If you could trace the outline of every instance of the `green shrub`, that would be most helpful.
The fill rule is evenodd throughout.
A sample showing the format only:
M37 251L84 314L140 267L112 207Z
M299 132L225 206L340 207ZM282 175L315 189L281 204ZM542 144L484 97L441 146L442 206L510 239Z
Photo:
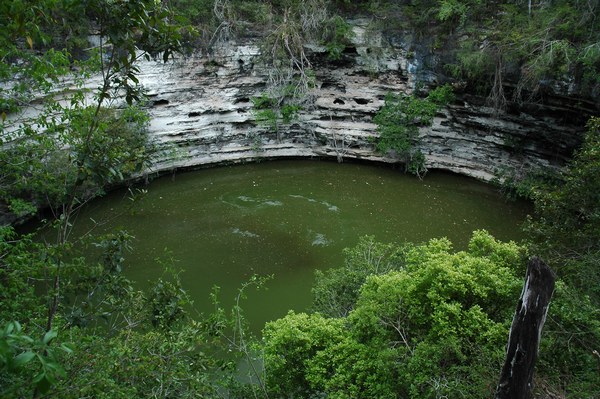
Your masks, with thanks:
M264 331L265 365L269 385L278 397L430 398L447 397L486 398L492 396L503 358L512 312L522 284L520 275L524 267L523 248L513 243L500 243L485 231L476 231L467 251L453 252L451 244L447 239L432 240L427 244L416 246L398 246L379 244L366 237L355 249L346 251L346 265L338 270L317 274L315 309L331 315L348 315L327 318L318 313L312 315L291 313L282 319L269 323Z
M424 154L414 148L419 142L418 136L420 126L430 126L438 109L455 99L450 86L445 85L430 91L426 98L419 98L414 95L396 94L389 93L386 97L384 106L378 112L373 120L378 125L379 138L376 145L377 150L384 154L399 158L405 165L405 170L420 177L426 172Z
M345 49L350 42L354 35L351 25L346 22L343 18L338 15L334 15L327 23L324 30L322 42L326 47L328 55L328 59L335 61L340 60Z

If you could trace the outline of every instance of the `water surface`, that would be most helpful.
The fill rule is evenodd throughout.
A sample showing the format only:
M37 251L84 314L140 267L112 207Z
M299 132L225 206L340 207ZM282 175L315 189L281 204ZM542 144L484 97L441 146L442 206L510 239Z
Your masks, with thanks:
M435 237L448 237L458 249L464 248L473 230L485 228L500 240L521 239L519 225L528 210L526 204L508 202L492 187L472 179L445 173L431 173L422 181L385 166L311 161L276 161L202 170L157 179L147 187L148 193L137 205L134 212L125 211L130 201L124 200L125 192L115 192L93 203L78 217L78 228L82 231L91 225L90 218L98 221L118 217L102 226L103 231L121 227L135 236L133 253L128 254L125 273L141 287L162 274L162 266L154 259L174 257L185 288L190 292L199 311L210 311L209 293L213 285L220 285L223 304L231 304L238 287L253 274L275 276L264 291L251 291L243 307L253 326L284 315L290 308L300 312L310 305L314 270L338 266L343 263L342 248L355 246L360 236L371 235L384 242L422 242Z

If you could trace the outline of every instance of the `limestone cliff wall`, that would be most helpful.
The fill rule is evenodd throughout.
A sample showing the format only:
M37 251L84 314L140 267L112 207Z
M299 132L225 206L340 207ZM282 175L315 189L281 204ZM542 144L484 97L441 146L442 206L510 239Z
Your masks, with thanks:
M149 173L163 173L177 169L249 161L268 158L307 157L330 158L340 161L351 159L390 163L398 160L376 153L372 138L377 137L377 131L372 119L383 104L387 92L412 93L417 85L435 85L445 79L433 71L443 71L442 58L411 39L409 34L388 39L378 32L369 32L366 21L351 21L354 28L354 44L346 49L341 60L333 62L327 60L325 49L317 46L306 48L316 77L315 86L308 95L308 100L298 119L289 124L279 124L277 133L257 124L251 98L265 92L270 72L261 61L258 41L231 42L215 49L211 55L194 54L167 64L150 61L141 63L139 80L147 91L151 118L150 135L157 148ZM582 140L584 122L590 109L597 112L598 103L584 104L589 110L580 115L581 102L556 95L544 103L515 107L508 112L498 114L486 104L486 99L458 92L457 100L439 113L431 127L421 129L421 150L426 155L426 167L446 170L488 181L500 170L528 171L538 166L562 166ZM13 223L15 218L0 208L0 224ZM72 82L67 78L56 90L67 92ZM35 117L36 108L32 107L18 117ZM98 77L89 80L87 85L92 89L100 84Z
M411 93L417 84L435 82L439 77L432 72L435 61L401 40L388 40L380 34L366 34L366 26L359 21L354 23L354 47L347 48L341 61L328 62L324 50L317 47L308 49L316 76L316 85L310 93L310 100L293 124L279 124L277 135L256 123L251 98L260 95L266 89L269 71L260 61L260 51L256 42L228 43L219 48L209 57L196 54L168 64L149 62L142 65L140 81L148 91L152 120L150 128L152 139L158 146L153 171L160 172L177 168L278 157L332 157L339 160L354 159L388 162L396 162L375 152L371 138L378 134L372 118L384 102L385 95L388 91ZM539 107L496 115L493 109L485 106L485 99L459 94L458 99L436 117L433 126L421 129L422 147L428 168L439 168L490 181L496 171L503 168L527 169L534 166L561 165L580 141L582 127L569 123L565 113L573 113L567 106Z

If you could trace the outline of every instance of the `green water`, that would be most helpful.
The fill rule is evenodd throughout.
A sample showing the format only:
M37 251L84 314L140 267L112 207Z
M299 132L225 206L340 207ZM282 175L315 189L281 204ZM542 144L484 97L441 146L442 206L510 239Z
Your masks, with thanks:
M221 297L225 305L231 304L237 288L253 274L276 276L267 285L268 290L251 291L243 306L252 325L257 326L287 313L288 309L302 311L310 305L314 270L338 266L343 262L342 249L356 244L360 236L371 235L384 242L422 242L434 237L448 237L459 249L464 248L473 230L484 228L501 240L521 239L519 225L528 210L526 204L505 201L494 188L471 179L444 173L429 173L423 182L387 167L370 165L311 161L277 161L196 171L158 179L147 186L148 193L139 203L133 213L125 210L130 201L124 199L124 192L115 192L95 202L78 217L78 230L83 231L91 226L90 218L97 221L114 219L100 227L103 232L120 226L135 236L133 252L127 257L126 274L141 287L162 274L162 268L155 258L167 258L166 251L170 251L181 274L183 283L195 302L195 308L202 312L211 311L209 293L214 284L221 287Z

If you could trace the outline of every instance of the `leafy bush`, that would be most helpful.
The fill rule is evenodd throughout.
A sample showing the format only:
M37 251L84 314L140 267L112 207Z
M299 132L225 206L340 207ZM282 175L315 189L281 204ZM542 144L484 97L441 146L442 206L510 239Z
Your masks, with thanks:
M319 390L308 379L308 370L315 367L313 359L318 353L341 342L345 334L345 323L343 319L326 318L318 314L309 315L304 313L298 314L291 312L283 318L266 324L263 333L265 343L264 350L264 360L267 371L267 383L274 394L283 397L310 397Z
M297 118L298 112L303 108L299 105L293 103L294 98L293 93L289 94L284 92L283 96L280 101L276 98L264 93L257 97L252 97L251 100L254 106L253 112L258 123L267 127L269 131L278 133L278 126L280 119L284 124L288 124ZM292 103L282 103L285 101L292 102Z
M414 148L418 143L419 127L431 125L434 117L439 108L452 101L454 97L450 86L445 85L430 91L426 99L419 98L414 95L396 94L389 93L386 97L384 105L373 119L378 126L379 138L377 144L377 150L384 154L398 157L405 165L405 171L409 171L420 177L426 173L425 158L423 154Z
M511 316L521 285L518 275L523 269L524 249L513 243L500 243L483 230L474 233L467 251L453 252L449 240L432 240L425 245L397 247L375 243L366 237L355 249L347 251L346 265L338 270L318 274L316 310L323 309L327 314L348 316L327 318L318 313L312 315L291 313L282 319L267 324L264 333L265 364L270 386L279 397L349 397L416 398L459 397L484 398L492 395L503 357Z
M600 396L600 376L598 372L598 355L594 354L600 341L600 308L590 300L590 297L568 285L563 281L559 281L556 286L552 303L549 310L545 326L544 337L540 346L540 355L538 363L540 391L553 391L565 397L582 399L587 398L594 398Z
M51 346L52 341L57 337L57 332L52 330L46 332L40 341L25 334L20 323L14 321L6 324L0 331L0 371L7 376L6 381L0 376L0 394L17 397L24 393L22 384L11 384L14 380L24 379L25 383L35 386L35 390L43 394L47 393L52 385L56 384L58 379L66 377L66 373L61 362L61 352L69 354L73 351L64 343L59 346Z
M588 123L588 131L582 146L568 166L555 180L538 187L533 194L535 210L535 218L530 219L526 227L534 241L536 251L543 254L561 277L592 297L595 304L600 306L600 278L598 264L600 249L600 180L600 118L593 117Z
M532 250L542 255L556 271L561 280L557 286L554 301L549 311L547 326L549 333L546 340L542 342L543 351L540 361L547 372L543 384L560 387L559 392L568 397L581 398L598 397L600 393L600 376L597 371L599 357L594 354L600 341L600 242L600 118L591 118L588 124L588 130L583 144L567 167L553 179L537 184L532 191L535 214L526 222L526 229L532 240Z
M351 25L346 22L343 18L338 15L333 16L325 26L322 42L327 47L328 58L333 61L340 60L345 49L354 35Z
M286 104L281 109L281 114L283 123L288 124L290 123L296 118L299 111L302 110L302 107L298 105Z
M332 268L324 271L316 270L315 275L315 282L312 289L314 310L319 312L329 317L346 317L355 306L359 294L360 288L364 283L369 275L385 274L393 270L399 270L404 264L404 254L406 249L395 245L376 242L374 236L367 236L361 238L355 248L348 248L344 249L345 263L343 268Z

